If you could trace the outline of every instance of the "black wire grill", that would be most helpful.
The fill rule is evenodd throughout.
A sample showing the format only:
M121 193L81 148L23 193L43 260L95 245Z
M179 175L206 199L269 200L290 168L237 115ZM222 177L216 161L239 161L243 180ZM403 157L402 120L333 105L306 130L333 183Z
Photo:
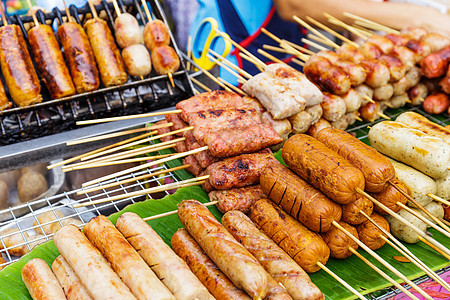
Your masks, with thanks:
M0 145L6 145L49 135L77 128L75 121L142 113L172 106L178 102L193 95L192 87L179 50L171 33L171 43L180 58L180 68L172 75L176 86L172 87L167 75L157 75L154 70L150 75L143 78L128 76L128 82L122 85L111 87L100 86L98 90L90 92L52 100L48 91L41 80L41 91L44 102L27 107L19 107L15 106L0 113ZM127 12L135 16L140 24L147 24L147 19L139 0L117 0L122 12ZM66 18L66 12L55 7L52 11L46 14L40 10L36 14L39 22L49 24L56 31L58 27ZM116 14L112 3L104 1L95 7L98 15L107 21L114 35L114 18ZM90 8L87 4L79 9L72 4L69 8L70 13L81 26L91 17ZM20 27L29 47L26 28L33 24L32 16L14 16L8 19L8 24L16 24ZM167 23L163 10L157 1L151 0L146 2L150 7L154 18L160 19Z

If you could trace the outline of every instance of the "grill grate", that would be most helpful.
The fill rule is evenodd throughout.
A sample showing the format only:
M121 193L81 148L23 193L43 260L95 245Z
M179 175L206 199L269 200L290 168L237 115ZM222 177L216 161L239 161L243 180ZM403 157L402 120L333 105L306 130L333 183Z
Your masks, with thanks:
M10 109L4 110L0 116L0 144L5 145L49 135L76 128L76 121L90 119L142 113L172 106L178 102L193 95L192 86L188 77L183 59L171 33L170 32L172 44L180 58L180 69L173 74L175 87L171 86L167 75L156 75L155 71L143 78L128 77L128 82L122 85L106 88L102 86L96 91L85 93L59 99L52 100L42 81L41 86L43 98L43 102L32 106L23 108L15 106ZM67 14L55 7L51 13L45 14L41 11L37 11L37 17L41 23L51 24L55 32ZM141 24L146 24L146 19L138 0L118 0L120 7L135 16ZM114 33L114 11L113 4L104 1L96 7L97 13L106 17L110 29ZM71 14L79 24L83 24L90 12L88 4L80 8L72 5L69 8ZM7 21L11 24L17 24L21 29L27 42L26 24L32 22L32 18L28 16L21 16L15 15ZM157 18L162 20L168 25L161 7L157 1L150 0L146 3L151 6L152 13Z

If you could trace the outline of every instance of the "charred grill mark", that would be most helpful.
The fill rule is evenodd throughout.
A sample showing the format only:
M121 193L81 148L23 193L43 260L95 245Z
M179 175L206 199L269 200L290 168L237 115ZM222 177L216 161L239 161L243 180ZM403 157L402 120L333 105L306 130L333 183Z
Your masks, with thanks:
M272 191L276 184L276 181L275 181L272 186L267 196L270 197L271 197L271 195ZM279 200L277 204L281 203L280 202Z
M300 206L298 210L296 215L296 219L298 220L303 206L303 201L301 201L300 204ZM297 201L297 197L296 197L294 202L294 206Z

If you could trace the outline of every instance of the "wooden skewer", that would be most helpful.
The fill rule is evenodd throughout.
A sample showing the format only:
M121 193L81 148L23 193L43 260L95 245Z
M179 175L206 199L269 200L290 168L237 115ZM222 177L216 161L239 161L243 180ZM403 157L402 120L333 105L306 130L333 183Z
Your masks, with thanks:
M436 195L429 193L427 193L427 196L438 202L442 203L446 205L449 205L450 207L450 201L448 201Z
M284 64L282 65L287 65L287 64L274 56L261 49L258 49L257 52L262 55L271 60L274 62Z
M441 221L448 226L450 226L450 222L449 222L446 220L442 218L440 218Z
M264 49L277 52L289 54L296 54L294 53L293 52L286 49L273 46L265 44L263 45L263 49Z
M328 42L331 47L338 49L340 46L335 43L323 34L298 17L294 15L293 18L293 19L301 25L306 28L317 36L321 38L323 40Z
M390 181L389 182L389 183L411 202L428 216L446 231L447 232L443 234L445 234L450 238L450 235L447 235L450 231L450 228L441 222L437 217L433 215L418 202L407 193L402 190L399 186L394 183ZM432 225L433 229L435 224L434 224L430 222Z
M130 183L136 182L140 180L144 180L151 177L156 176L175 171L188 168L192 165L188 164L187 165L183 165L176 167L162 170L148 174L146 174L128 179L111 183L110 184L102 185L100 186L82 190L77 192L77 195L87 194L92 192L113 187L120 185L124 185Z
M364 121L362 120L364 119L359 118L361 117L356 116L355 119L360 122Z
M355 289L337 275L332 271L320 262L317 262L317 265L331 276L349 290L360 299L363 300L367 300L367 298L365 297Z
M387 120L391 120L391 118L383 113L381 112L377 112L377 115Z
M174 126L171 122L169 123L154 125L148 127L144 127L130 130L126 130L109 134L101 135L88 138L71 141L66 142L67 147L68 146L86 143L101 140L118 137L120 136L132 134L150 130L155 129L157 129Z
M394 280L390 277L384 272L373 264L367 259L359 253L352 247L349 247L349 251L353 253L354 254L371 268L396 287L412 299L414 299L419 300L419 299L401 285Z
M197 85L204 90L208 92L212 90L211 89L205 85L195 78L194 77L190 77L191 81L195 83Z
M264 28L261 28L261 32L265 34L271 38L278 43L281 43L282 41L282 39L278 37Z
M214 76L208 71L204 69L199 66L197 67L207 76L213 81L223 88L227 91L232 92L232 90L221 82Z
M27 4L29 8L29 12L30 12L36 27L40 25L35 14L33 10L33 6L30 0L27 0Z
M315 52L312 51L301 46L286 40L282 40L280 44L281 47L281 44L286 44L292 48L293 48L299 51L305 55L305 56L310 55L315 55Z
M63 0L63 3L67 18L67 22L72 22L71 17L71 15L67 6L65 0Z
M319 50L328 50L327 48L320 45L314 42L304 38L301 39L302 42L311 46Z
M8 23L5 12L2 5L0 5L0 12L2 19L4 27L5 26L9 25L8 24Z
M314 25L331 34L337 38L341 40L346 43L350 44L356 47L360 47L359 46L358 44L342 35L323 24L308 16L305 18L310 22L314 24Z
M88 0L88 3L91 11L94 18L98 18L98 15L96 10L91 0Z
M135 115L131 115L118 117L114 117L99 119L80 121L76 122L76 125L87 125L100 123L111 122L116 121L133 119L140 118L145 118L149 117L158 116L169 114L173 114L180 113L183 111L181 110L170 110L168 111L164 111L147 113Z
M355 237L348 231L335 221L331 223L336 227L343 232L363 249L373 257L385 267L392 272L397 276L407 283L426 299L433 300L433 298L432 298L413 282L406 277L391 265L382 258L376 253Z
M393 108L393 105L387 102L386 102L384 103L383 103L386 107L391 108Z
M409 99L406 99L405 102L409 104L413 102Z
M294 58L290 61L293 62L303 67L305 66L305 63L297 59Z
M324 13L324 16L327 17L329 22L333 24L337 25L353 33L366 41L367 37L359 32L349 25L343 22L327 13Z
M446 253L432 244L424 238L423 237L419 235L418 237L420 241L421 241L430 247L443 256L447 259L450 260L450 255Z
M169 184L166 184L162 186L158 186L146 189L114 196L101 199L84 203L80 203L73 205L73 208L77 208L94 205L101 204L106 202L115 201L127 198L135 197L144 195L154 193L165 191L173 189L177 189L182 187L186 187L195 185L199 185L205 183L205 179L209 179L209 175L205 175L200 177L189 179L182 181Z
M186 70L189 71L190 71L191 67L190 58L191 60L192 52L192 36L189 35L188 37L187 46L187 55L188 59L186 65Z
M281 47L288 50L293 52L298 58L305 62L309 59L309 57L308 55L301 52L297 49L292 46L291 45L284 42L282 42L281 44L280 42L280 47Z
M307 34L307 38L309 39L325 45L332 47L336 49L337 49L340 47L337 48L331 43L332 41L328 39L329 40L325 40L322 38L312 34Z
M432 238L428 236L425 232L421 230L414 225L409 222L404 218L397 214L373 197L364 191L359 188L356 188L356 192L360 194L370 200L376 205L378 206L393 217L395 218L410 228L415 232L444 252L450 255L450 250Z
M156 219L167 216L177 214L178 210L174 210L169 212L168 212L152 216L144 218L142 219L145 221L153 220ZM210 206L215 205L219 202L217 201L213 201L206 203L202 203L202 205L207 207Z
M222 67L237 78L241 78L241 79L245 80L239 73L224 63L224 62L217 59L208 53L207 56L210 60L214 62L221 67Z
M367 30L378 31L384 31L382 27L377 26L367 23L357 20L355 20L353 24L354 24L353 26L363 29Z
M208 148L209 147L205 146L196 149L176 154L170 157L161 159L156 161L141 165L131 168L124 170L108 175L92 180L82 184L82 187L86 187L97 183L111 179L140 170L172 160L201 152L207 150Z
M379 28L384 28L384 31L396 34L399 34L400 32L391 28L375 22L370 20L356 15L348 12L344 12L343 14L348 17L353 19L361 21L367 24L371 24L381 27Z
M160 138L188 131L193 129L193 126L189 126L191 127L187 127L162 134L154 136L148 137L144 139L129 143L118 146L104 151L98 152L89 156L83 157L82 156L81 161L85 161L93 159L93 158L117 151L144 143L154 141L152 140L160 139ZM153 147L157 148L155 147L161 146L161 144L154 144ZM169 141L172 145L173 141ZM153 146L148 146L148 147L152 147Z
M364 95L363 98L367 101L371 103L375 103L375 101L366 95Z
M113 5L115 9L117 16L120 16L121 14L121 12L118 5L117 0L113 0Z
M441 228L429 220L419 213L416 212L407 206L402 203L399 202L395 203L411 214L417 218L424 222L429 226L440 232L450 238L450 233Z
M352 27L354 28L364 35L368 37L372 36L373 34L374 36L374 33L370 31L365 28L358 25L353 25Z
M148 22L152 22L152 17L148 8L147 4L145 0L141 0L142 5L144 9L144 11L147 17L148 21Z
M200 93L200 91L196 90L198 89L193 88L194 94L195 95L201 94Z
M404 245L389 232L382 227L363 211L359 211L363 215L375 226L384 234L389 237L389 239L384 236L380 233L380 238L382 239L400 253L408 259L415 265L436 281L440 283L443 287L450 291L450 285L444 280L439 276L424 263L418 258ZM389 241L390 238L393 242Z
M225 39L230 41L235 47L239 49L239 50L247 55L252 58L260 64L264 64L265 63L260 60L254 55L246 49L234 41L227 35L219 31L216 31L217 33Z
M255 60L251 57L241 52L240 51L239 56L246 60L255 65L257 69L261 72L264 72L266 64L261 64L257 61Z
M218 80L227 86L235 92L243 96L247 96L248 94L246 93L241 89L233 85L227 81L220 77L217 77Z
M241 68L240 68L226 59L221 56L217 53L211 49L209 49L209 52L213 54L215 57L220 59L220 61L229 67L236 71L240 74L248 79L252 78L253 76Z

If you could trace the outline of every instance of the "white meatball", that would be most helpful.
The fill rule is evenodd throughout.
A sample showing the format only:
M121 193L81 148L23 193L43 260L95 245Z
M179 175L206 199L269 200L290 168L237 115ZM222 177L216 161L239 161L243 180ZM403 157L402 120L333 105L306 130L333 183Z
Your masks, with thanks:
M132 76L136 76L136 77L148 75L151 71L152 67L150 55L146 47L142 44L131 45L126 47L122 52L122 57L126 68L128 73Z
M141 43L142 39L142 34L138 22L134 16L128 13L123 13L115 19L114 25L116 41L120 48L124 48L128 46Z

